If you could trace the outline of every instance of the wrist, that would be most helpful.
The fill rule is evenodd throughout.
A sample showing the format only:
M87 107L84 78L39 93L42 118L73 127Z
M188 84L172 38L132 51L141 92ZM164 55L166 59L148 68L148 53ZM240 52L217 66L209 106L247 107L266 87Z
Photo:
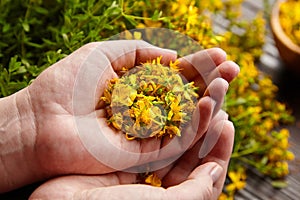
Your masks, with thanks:
M0 99L0 144L1 142L0 150L0 177L4 177L0 181L0 193L15 189L29 183L38 180L39 173L34 151L35 139L35 126L34 113L32 112L30 100L26 89L24 89L10 96Z

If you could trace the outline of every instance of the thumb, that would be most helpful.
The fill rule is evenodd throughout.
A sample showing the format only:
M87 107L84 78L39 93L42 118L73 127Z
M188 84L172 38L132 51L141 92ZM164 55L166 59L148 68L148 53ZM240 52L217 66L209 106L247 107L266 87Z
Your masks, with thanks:
M162 56L161 64L168 65L171 61L175 61L177 57L177 52L173 50L160 48L142 40L117 40L115 41L107 41L96 43L96 47L95 50L99 52L103 53L110 63L115 71L119 71L124 67L128 69L145 62L150 61L158 57Z
M189 199L206 200L210 200L217 199L221 192L214 188L214 184L225 172L221 166L214 162L208 162L196 168L190 175L187 180L178 185L171 187L167 189L167 193L168 199Z
M141 199L148 200L164 199L169 200L173 199L206 200L212 200L217 199L221 191L214 188L214 184L225 172L221 166L214 162L209 162L196 168L190 175L187 180L178 185L170 187L166 189L159 187L155 187L147 185L139 184L128 184L97 188L84 190L79 192L74 195L73 200L92 199L115 199L136 200Z

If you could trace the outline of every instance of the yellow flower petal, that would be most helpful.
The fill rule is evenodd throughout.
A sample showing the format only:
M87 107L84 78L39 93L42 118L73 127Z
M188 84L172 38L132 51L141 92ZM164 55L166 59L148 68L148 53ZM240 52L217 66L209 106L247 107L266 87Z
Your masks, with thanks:
M145 183L147 183L153 186L160 187L162 183L160 179L156 174L152 173L153 174L148 175L145 180Z

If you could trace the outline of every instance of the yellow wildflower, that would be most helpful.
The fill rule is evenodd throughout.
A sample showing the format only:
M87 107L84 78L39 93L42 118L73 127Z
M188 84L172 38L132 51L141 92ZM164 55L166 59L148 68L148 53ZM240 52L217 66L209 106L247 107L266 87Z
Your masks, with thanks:
M246 181L246 176L243 170L241 172L241 170L239 171L235 171L237 172L231 171L229 171L228 174L229 178L231 179L232 183L231 183L226 186L226 190L229 192L233 192L237 190L243 189L246 185L245 179Z
M264 128L268 131L272 130L274 126L274 122L270 119L266 119L262 122L263 128Z
M178 0L177 2L173 2L171 8L171 12L175 14L175 17L185 15L187 12L188 8L187 4L188 6L189 1L183 0Z
M171 125L170 126L166 126L165 128L167 131L167 132L171 138L173 135L181 136L180 130L177 126Z
M233 195L229 196L229 195L222 192L218 199L219 200L234 200L234 199Z
M289 135L289 130L285 128L284 128L280 130L280 135L284 136L282 137L287 137L288 139Z
M282 162L276 162L275 167L276 165L276 170L275 172L277 173L276 176L281 177L282 177L288 174L289 173L288 164L288 163L284 161Z
M269 151L269 153L268 157L271 162L273 161L277 161L281 159L284 154L284 152L281 148L275 147L273 148Z
M180 71L180 68L178 66L180 63L180 61L178 60L173 61L175 62L171 61L170 62L169 66L170 64L170 68L171 68L176 71Z
M289 143L288 138L283 138L277 142L278 147L283 149L287 149L289 147Z
M287 151L285 156L286 158L286 160L294 160L295 158L295 156L292 152L288 151Z

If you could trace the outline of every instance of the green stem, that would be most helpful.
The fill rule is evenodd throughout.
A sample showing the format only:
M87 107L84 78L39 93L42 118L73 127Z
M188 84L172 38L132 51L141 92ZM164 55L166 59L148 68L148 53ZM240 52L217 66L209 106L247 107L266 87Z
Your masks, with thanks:
M238 158L244 156L249 155L255 152L256 150L257 152L257 148L249 148L251 149L247 149L243 151L237 152L232 153L231 158Z
M258 166L256 162L252 160L248 159L245 157L239 157L238 159L243 162L250 165L256 167L254 168L258 168Z
M93 8L92 12L91 10L91 15L94 15L101 7L102 9L102 7L104 3L104 1L101 1L97 2ZM91 19L90 17L89 19L87 19L78 24L77 27L79 29L81 29L83 25L87 24Z
M252 148L246 149L242 151L238 152L233 152L231 156L231 158L238 158L246 156L256 152L259 150L259 151L267 151L265 150L269 149L270 145L267 145L263 148L261 148L259 149L259 145L254 145Z
M128 18L140 20L150 20L154 21L152 18L148 17L144 17L132 15L126 14L124 11L124 7L123 9L124 4L124 0L119 0L119 2L121 9L121 13L123 17ZM166 17L161 17L156 20L155 21L162 21L166 19Z

